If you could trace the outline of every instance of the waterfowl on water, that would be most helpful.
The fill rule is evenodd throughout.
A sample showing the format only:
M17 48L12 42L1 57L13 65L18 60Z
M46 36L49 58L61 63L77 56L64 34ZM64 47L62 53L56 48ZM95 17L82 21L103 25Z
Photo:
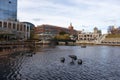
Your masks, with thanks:
M82 59L78 59L77 63L80 64L82 64Z
M65 62L65 58L63 57L61 57L60 60L63 64Z

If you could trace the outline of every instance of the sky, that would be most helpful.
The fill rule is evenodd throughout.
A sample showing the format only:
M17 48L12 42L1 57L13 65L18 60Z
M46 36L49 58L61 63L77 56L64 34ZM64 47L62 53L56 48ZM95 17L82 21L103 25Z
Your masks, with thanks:
M74 29L79 30L83 30L87 32L92 32L94 27L96 27L101 30L102 30L102 33L107 33L108 26L113 25L117 27L120 26L120 0L18 0L18 19L21 21L27 21L32 23L36 25L36 26L38 25L47 24L59 26L67 28L70 24L71 22L74 27Z

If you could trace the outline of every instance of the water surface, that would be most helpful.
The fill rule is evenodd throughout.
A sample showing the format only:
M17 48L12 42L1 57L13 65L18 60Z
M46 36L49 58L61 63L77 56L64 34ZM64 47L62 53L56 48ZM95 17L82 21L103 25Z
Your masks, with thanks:
M23 52L18 52L16 53L3 56L0 56L0 80L119 80L120 78L120 53L119 51L120 47L106 46L87 46L86 48L82 48L79 46L57 46L53 48L45 48L41 49L38 53L37 51L36 54ZM83 60L83 64L78 66L77 61L74 61L74 64L70 64L71 60L72 59L67 56L71 54L73 54L77 56L78 58ZM65 63L61 63L60 60L61 57L65 57Z

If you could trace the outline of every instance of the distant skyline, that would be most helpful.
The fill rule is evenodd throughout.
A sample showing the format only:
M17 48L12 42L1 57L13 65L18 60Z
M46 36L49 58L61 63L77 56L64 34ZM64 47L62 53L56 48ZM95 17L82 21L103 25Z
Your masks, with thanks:
M80 30L85 29L83 30L92 32L94 27L98 27L98 29L102 30L103 33L106 33L109 25L114 25L118 27L119 25L120 27L120 0L18 0L18 19L21 21L26 21L31 22L37 26L38 25L45 24L49 24L63 27L68 28L69 24L70 26L70 22L71 22L76 30Z

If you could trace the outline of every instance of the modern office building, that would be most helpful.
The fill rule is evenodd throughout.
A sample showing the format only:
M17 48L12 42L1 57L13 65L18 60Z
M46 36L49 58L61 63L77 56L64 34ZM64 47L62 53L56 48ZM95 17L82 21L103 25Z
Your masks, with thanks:
M0 0L0 42L3 38L3 40L13 40L11 39L18 40L26 40L30 38L30 30L31 24L26 23L22 22L24 23L17 21L17 0Z
M17 21L17 0L0 0L0 20L4 20L7 21L5 20L13 21Z

